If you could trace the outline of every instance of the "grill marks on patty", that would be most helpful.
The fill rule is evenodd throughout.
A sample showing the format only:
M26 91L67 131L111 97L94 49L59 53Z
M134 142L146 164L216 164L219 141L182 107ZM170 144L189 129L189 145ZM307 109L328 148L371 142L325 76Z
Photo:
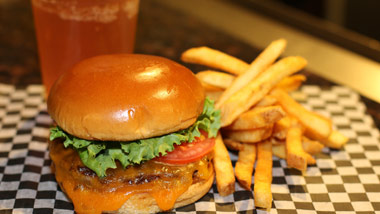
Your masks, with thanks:
M84 166L78 166L77 168L78 172L86 176L95 177L96 175L96 173L90 169Z
M126 178L122 179L122 183L124 183L130 185L139 185L143 184L166 177L166 178L170 177L171 178L178 177L178 175L176 174L169 173L165 173L163 174L140 174L133 178L128 179ZM94 178L98 175L90 169L84 166L77 166L77 172L82 175L86 177L89 177ZM194 182L192 183L195 183L199 181L198 174L198 170L194 170L192 174L192 177ZM104 179L99 179L100 183L105 184L109 183L111 181L106 178ZM213 159L208 158L206 159L209 166L212 160Z
M152 181L160 179L163 176L155 174L150 175L142 174L132 179L126 179L122 182L130 185L138 185L148 183ZM82 173L84 175L94 177L96 176L96 173L95 173L88 168L86 167L78 167L78 171ZM192 178L193 178L193 180L197 182L198 181L197 178L198 178L197 174L198 170L194 170ZM175 176L171 175L170 177L177 177L179 176ZM102 180L100 181L103 183L109 183L107 182L102 182Z
M147 183L152 181L155 180L159 179L161 177L158 175L141 175L137 176L137 177L133 179L125 180L124 183L126 183L130 185L137 185Z

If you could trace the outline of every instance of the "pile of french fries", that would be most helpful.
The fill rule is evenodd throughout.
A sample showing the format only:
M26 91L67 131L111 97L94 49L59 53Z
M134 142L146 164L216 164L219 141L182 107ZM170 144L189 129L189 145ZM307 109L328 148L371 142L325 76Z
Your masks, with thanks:
M214 163L216 175L217 187L220 195L225 196L234 192L235 182L235 177L243 188L251 191L252 175L255 167L254 180L254 199L256 208L270 209L272 202L271 184L272 180L272 155L286 160L288 167L305 172L308 166L317 163L313 156L321 151L325 146L336 149L342 148L349 139L332 128L332 123L330 119L308 110L294 100L289 93L298 89L307 78L303 75L295 74L306 66L307 62L303 57L297 56L285 57L277 60L284 50L287 42L283 38L272 42L249 64L225 53L206 47L191 48L183 53L181 58L184 62L204 65L222 71L208 70L199 72L195 75L201 82L208 96L216 102L216 108L220 109L222 128L216 139ZM234 170L226 147L238 151L238 158Z

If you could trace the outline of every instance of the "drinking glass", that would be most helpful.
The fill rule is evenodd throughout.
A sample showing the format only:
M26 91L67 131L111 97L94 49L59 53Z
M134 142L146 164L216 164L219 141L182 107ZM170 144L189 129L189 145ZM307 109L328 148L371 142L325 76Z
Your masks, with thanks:
M119 53L132 53L134 45L137 17L139 4L139 0L32 0L32 4L38 47L42 78L43 83L45 87L47 95L55 80L64 72L72 68L72 66L83 59L97 55Z

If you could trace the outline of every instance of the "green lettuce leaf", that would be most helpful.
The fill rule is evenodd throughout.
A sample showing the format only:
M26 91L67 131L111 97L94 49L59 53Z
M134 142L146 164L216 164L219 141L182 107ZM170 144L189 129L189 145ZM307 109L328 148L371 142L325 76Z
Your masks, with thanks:
M201 134L199 130L201 129L207 132L209 137L216 137L218 131L220 127L220 111L215 111L213 102L207 98L205 100L203 111L194 124L188 128L180 131L162 136L128 142L119 142L111 141L107 142L101 141L91 141L78 138L67 133L59 127L55 127L50 130L50 141L62 137L65 148L70 147L77 151L84 165L91 169L100 177L106 176L106 170L110 168L117 168L115 161L119 161L124 168L133 164L139 164L145 161L150 160L161 155L165 155L174 150L174 144L179 145L183 142L192 142L195 138L200 136Z

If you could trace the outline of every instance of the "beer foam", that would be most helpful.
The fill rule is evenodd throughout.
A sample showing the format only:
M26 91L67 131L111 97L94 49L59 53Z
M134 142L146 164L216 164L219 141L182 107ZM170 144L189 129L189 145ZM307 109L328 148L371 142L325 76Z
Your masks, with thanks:
M32 0L34 6L39 8L47 12L57 14L61 19L68 20L88 22L93 21L95 22L108 23L116 20L119 12L126 13L128 18L132 18L136 16L138 12L139 0L125 0L111 1L107 4L102 4L91 6L82 6L79 2L84 0ZM90 0L87 2L92 2L95 0Z

